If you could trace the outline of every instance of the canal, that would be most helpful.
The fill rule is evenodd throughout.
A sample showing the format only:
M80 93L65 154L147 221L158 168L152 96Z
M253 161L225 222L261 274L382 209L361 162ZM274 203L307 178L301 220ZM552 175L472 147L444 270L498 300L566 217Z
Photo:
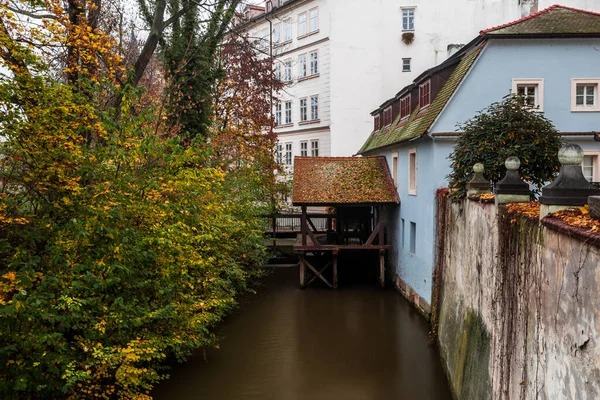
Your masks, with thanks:
M394 289L382 290L375 283L357 284L346 282L336 291L316 285L304 290L298 290L298 268L279 268L265 280L264 287L223 324L218 333L221 338L220 349L197 355L170 370L171 378L158 386L152 394L155 399L264 400L303 400L307 399L348 400L384 400L389 399L452 400L437 351L428 346L428 324Z

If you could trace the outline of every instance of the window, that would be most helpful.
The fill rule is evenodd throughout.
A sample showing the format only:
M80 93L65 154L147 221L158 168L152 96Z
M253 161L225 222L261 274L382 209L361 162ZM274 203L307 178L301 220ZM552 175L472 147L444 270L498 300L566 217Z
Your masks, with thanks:
M282 124L282 106L281 104L277 104L275 107L275 124L278 126Z
M285 165L292 165L292 160L293 162L292 155L292 144L290 141L289 143L285 143Z
M283 164L283 146L280 142L277 146L277 163L279 164Z
M307 17L306 12L303 13L299 14L298 19L298 35L299 37L307 34Z
M315 96L311 96L311 120L315 120L319 119L318 99L318 97L316 94Z
M300 55L299 56L299 78L302 78L307 76L307 58L306 54L302 54Z
M308 120L307 115L307 99L305 98L301 99L300 100L300 121L303 122Z
M417 195L417 165L416 152L416 148L408 149L408 174L409 172L408 181L409 181L408 190L409 195Z
M512 93L519 97L524 105L536 111L543 111L543 96L544 92L543 83L543 79L539 79L513 79L512 84Z
M584 151L584 158L582 164L582 168L584 177L590 182L600 182L600 151Z
M403 58L402 61L402 72L410 72L411 70L411 58Z
M391 125L392 121L392 106L390 105L385 109L383 114L384 116L384 126L388 126Z
M378 115L377 114L374 118L374 131L376 131L380 129L380 116Z
M429 80L421 85L420 84L419 91L419 106L422 108L428 106L430 103L430 82Z
M268 28L265 28L260 31L260 47L263 49L265 49L269 48L270 40L270 36Z
M416 223L414 222L410 222L410 249L409 249L411 254L416 254Z
M281 24L275 24L273 28L273 42L275 43L279 43L281 39Z
M286 101L285 104L285 124L291 124L292 122L292 101Z
M406 117L410 116L411 110L411 96L409 95L401 99L400 104L400 115L401 119L408 118Z
M283 26L284 40L285 42L293 40L292 39L292 23L291 19L287 19L283 21Z
M414 30L414 19L415 9L413 8L405 8L403 9L402 10L402 29L405 31L410 31Z
M313 139L315 140L311 140L311 156L314 157L318 157L319 155L319 140L317 139Z
M314 8L310 10L309 11L309 32L314 32L318 30L318 8Z
M284 62L284 81L288 82L292 80L292 63L291 59L289 59Z
M275 67L275 77L277 80L281 80L282 76L281 65L279 62L276 62Z
M401 248L404 248L405 246L405 239L406 235L405 230L405 219L403 218L401 218Z
M398 185L398 153L393 153L392 156L392 176L394 184L394 185L397 189Z
M303 156L308 156L308 143L307 141L303 141L301 142L300 143L300 155Z
M316 51L310 53L310 71L311 75L314 75L318 73L318 52Z
M599 91L600 85L600 79L573 79L572 82L571 111L582 112L596 112L600 111Z

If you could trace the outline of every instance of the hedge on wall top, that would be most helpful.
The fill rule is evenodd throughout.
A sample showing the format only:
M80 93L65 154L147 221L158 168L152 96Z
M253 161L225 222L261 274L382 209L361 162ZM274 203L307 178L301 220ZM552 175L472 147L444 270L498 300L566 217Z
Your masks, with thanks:
M503 178L506 172L504 161L510 156L517 156L521 161L520 173L523 179L535 186L534 194L540 191L544 183L551 180L560 169L557 154L562 144L562 139L552 123L541 114L524 105L518 96L508 95L500 102L491 104L488 108L458 127L461 134L450 157L452 170L448 177L456 190L455 196L462 198L466 193L466 185L473 175L472 168L475 163L483 163L485 167L484 175L494 184Z

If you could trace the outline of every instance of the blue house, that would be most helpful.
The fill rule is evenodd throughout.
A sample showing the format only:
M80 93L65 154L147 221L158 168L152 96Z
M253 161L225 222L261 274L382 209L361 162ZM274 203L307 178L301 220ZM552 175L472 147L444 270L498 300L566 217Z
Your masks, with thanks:
M390 239L395 246L389 259L395 269L397 286L419 307L428 313L432 297L432 277L435 263L436 233L435 197L437 189L449 186L445 177L450 173L449 157L458 134L457 125L471 118L492 103L499 101L511 91L516 94L551 121L567 140L578 144L586 151L583 166L584 175L591 181L600 182L600 142L594 140L600 130L600 14L556 5L525 18L483 31L480 35L443 63L426 71L373 112L374 129L358 153L362 155L382 155L386 157L402 204L389 215Z

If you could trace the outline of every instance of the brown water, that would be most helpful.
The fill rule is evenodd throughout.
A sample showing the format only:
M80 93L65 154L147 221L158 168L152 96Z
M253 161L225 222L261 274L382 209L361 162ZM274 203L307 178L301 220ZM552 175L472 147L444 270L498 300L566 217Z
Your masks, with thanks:
M265 281L265 288L225 322L219 332L222 338L219 350L209 352L205 357L201 354L176 367L170 373L172 378L157 387L153 394L156 399L275 400L300 400L309 399L346 400L427 399L451 400L447 381L441 368L438 354L427 345L428 325L418 313L394 290L382 290L372 283L360 285L345 284L336 291L320 286L299 290L297 268L279 269Z

